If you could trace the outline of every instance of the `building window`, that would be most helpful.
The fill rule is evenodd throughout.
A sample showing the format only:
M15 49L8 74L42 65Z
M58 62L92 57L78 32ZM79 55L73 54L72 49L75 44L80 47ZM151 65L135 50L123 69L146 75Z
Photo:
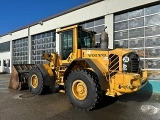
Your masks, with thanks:
M115 15L114 20L114 42L115 48L128 48L133 50L138 53L141 58L141 64L142 68L149 70L154 71L160 70L160 23L160 5L156 5L154 6L148 7L133 11L132 11L126 13ZM159 74L155 75L156 74L152 74L148 77L154 79L160 77L160 75Z
M96 37L95 35L96 42L100 42L100 33L104 30L105 26L105 24L104 17L100 17L102 18L99 18L88 21L85 22L80 24L84 29L88 29L89 30L97 32L96 33Z
M10 51L10 41L2 43L0 43L0 52L6 52Z
M28 38L26 37L27 38L23 38L16 40L15 39L12 43L13 48L12 46L13 50L12 54L13 56L13 64L27 64L28 62Z
M54 30L52 31L50 31L42 33L35 35L32 36L32 64L41 64L46 62L47 61L43 59L42 57L42 53L44 50L47 54L48 53L56 52L56 42L55 44L56 36L56 31Z

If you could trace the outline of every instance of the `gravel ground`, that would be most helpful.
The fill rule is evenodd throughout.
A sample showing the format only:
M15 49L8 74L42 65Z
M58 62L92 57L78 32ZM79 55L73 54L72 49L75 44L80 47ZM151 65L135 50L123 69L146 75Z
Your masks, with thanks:
M0 77L0 120L160 120L160 95L156 94L149 93L139 92L133 94L121 96L122 97L114 98L106 97L104 100L102 105L97 109L92 111L86 112L82 112L77 110L72 106L67 98L66 94L62 93L58 93L38 96L34 96L28 91L19 91L8 89L8 83L10 75L6 74L1 74Z

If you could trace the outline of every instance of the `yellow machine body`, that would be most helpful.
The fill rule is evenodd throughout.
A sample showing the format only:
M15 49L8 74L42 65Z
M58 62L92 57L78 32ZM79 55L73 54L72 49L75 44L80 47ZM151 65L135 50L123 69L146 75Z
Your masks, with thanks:
M101 101L103 93L105 93L105 95L114 97L128 93L136 92L144 86L147 82L147 72L140 69L140 60L138 55L132 51L127 49L120 48L114 49L108 49L107 37L107 33L103 32L101 35L101 41L100 45L95 44L95 31L88 31L77 25L73 25L65 28L60 28L58 32L60 37L59 46L60 47L58 53L47 53L43 52L42 57L48 61L48 64L32 65L13 65L14 69L15 68L11 76L9 87L16 89L22 89L22 85L27 86L31 90L33 94L39 95L44 93L44 91L51 88L55 88L55 86L63 86L58 90L63 90L67 95L73 105L78 109L86 111L91 110L97 106Z
M57 53L53 53L50 55L51 59L43 58L49 60L50 64L50 67L55 70L56 76L56 83L60 85L64 85L68 75L73 71L77 69L82 69L84 68L89 69L95 72L98 76L101 87L102 90L106 92L106 95L111 96L118 96L127 93L131 93L137 91L143 87L147 82L147 72L145 71L141 71L141 73L131 73L123 72L123 64L122 59L123 55L133 52L131 50L118 48L113 50L106 49L92 48L82 48L78 49L78 25L74 25L74 26L63 28L58 31L59 35L60 33L65 31L72 30L73 32L73 39L72 43L73 47L72 52L70 52L67 58L63 60L61 54L59 56ZM93 35L92 42L94 42L94 37ZM45 52L43 56L45 56Z

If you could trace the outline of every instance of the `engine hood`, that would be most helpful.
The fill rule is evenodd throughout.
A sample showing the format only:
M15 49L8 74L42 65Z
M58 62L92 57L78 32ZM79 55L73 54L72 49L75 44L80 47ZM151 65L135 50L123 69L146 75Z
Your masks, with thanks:
M123 55L134 51L131 50L122 48L117 48L112 50L111 51L110 49L109 54L117 54L119 56L123 56Z

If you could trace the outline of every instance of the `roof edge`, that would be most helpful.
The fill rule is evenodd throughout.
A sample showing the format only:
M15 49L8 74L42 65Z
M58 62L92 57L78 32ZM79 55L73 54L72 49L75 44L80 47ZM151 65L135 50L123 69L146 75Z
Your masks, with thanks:
M18 29L8 32L4 34L0 35L0 37L2 37L11 33L13 33L27 28L35 25L39 24L39 22L44 22L52 19L63 15L74 11L88 6L91 5L92 5L99 2L103 1L105 0L94 0L90 1L81 5L75 7L70 9L63 12L61 12L59 13L44 19L40 20L36 22L34 22L23 27L21 27Z

